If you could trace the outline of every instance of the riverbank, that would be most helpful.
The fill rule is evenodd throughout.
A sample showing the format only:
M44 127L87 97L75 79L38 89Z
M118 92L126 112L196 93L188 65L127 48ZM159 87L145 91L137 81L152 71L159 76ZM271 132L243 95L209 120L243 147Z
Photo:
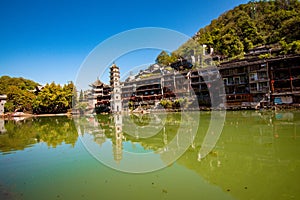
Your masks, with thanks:
M262 110L289 111L300 110L300 104L282 104L280 105L276 105L260 107L256 109L250 108L252 107L247 107L239 106L227 108L215 108L204 106L202 106L197 109L193 108L193 109L186 108L188 109L184 109L184 111L210 111L215 110L213 111L221 110L232 111L232 110L236 111L251 110ZM0 117L3 119L10 119L21 118L40 117L45 117L66 116L73 116L75 115L70 112L65 113L47 114L35 114L19 112L15 112L17 113L6 113L1 115ZM153 113L170 112L182 112L183 110L177 108L175 109L171 108L167 108L165 109L151 109L141 110L140 112L136 112L128 111L126 112L138 114L136 113L143 114ZM108 113L98 113L101 114L110 114ZM79 116L76 113L75 116Z
M280 111L280 110L284 111L286 110L287 111L300 110L300 104L280 104L282 105L278 105L258 106L252 106L238 105L234 105L223 107L215 107L215 108L207 106L200 106L197 108L187 108L183 109L177 108L168 108L162 109L164 108L158 109L147 109L144 111L152 112L150 113L163 112L172 112L191 111L225 111L223 110L230 111L235 111L254 110L271 110ZM141 113L143 112L138 112Z
M8 119L22 118L39 117L43 117L60 116L72 116L72 114L70 113L64 113L48 114L35 114L19 112L15 112L17 113L6 113L1 116L4 119L6 119L10 120Z

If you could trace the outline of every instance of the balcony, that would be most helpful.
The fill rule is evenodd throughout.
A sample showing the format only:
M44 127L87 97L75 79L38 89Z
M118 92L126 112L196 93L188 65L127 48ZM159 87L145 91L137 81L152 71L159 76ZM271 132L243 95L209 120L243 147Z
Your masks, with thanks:
M269 91L269 87L264 87L260 88L256 89L258 88L250 88L250 93L268 93Z
M269 78L267 77L262 77L255 79L251 78L249 81L249 83L261 82L265 82L269 81Z

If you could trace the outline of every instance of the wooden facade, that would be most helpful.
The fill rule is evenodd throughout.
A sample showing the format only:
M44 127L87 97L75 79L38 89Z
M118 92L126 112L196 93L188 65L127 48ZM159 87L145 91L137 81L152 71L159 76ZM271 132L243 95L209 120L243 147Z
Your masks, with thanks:
M257 58L239 61L235 61L223 63L219 66L219 70L223 78L227 96L227 104L230 105L231 103L236 104L249 101L250 102L259 102L273 105L275 98L287 98L291 101L281 103L299 103L300 89L300 55L291 55L289 56L279 56L275 58L263 59L259 59Z
M97 113L106 112L110 112L110 104L112 87L103 83L98 79L97 80L89 86L93 89L91 89L91 96L90 98L92 102L91 104L94 106L96 114Z
M196 95L199 106L211 106L214 95L220 95L219 99L221 104L222 94L226 99L226 108L253 108L259 106L265 106L284 103L290 104L293 103L300 103L300 55L290 55L288 56L278 56L274 58L260 59L256 57L222 63L218 66L209 66L204 68L194 69L190 67L180 67L176 61L173 68L181 70L172 70L160 69L160 73L154 73L144 78L137 76L120 84L121 88L122 110L126 110L130 105L134 108L141 106L151 108L155 108L162 99L167 99L173 101L180 98L188 98ZM93 85L94 91L97 91L97 106L103 105L108 105L111 99L112 87L98 82ZM222 84L216 85L216 80L223 80Z

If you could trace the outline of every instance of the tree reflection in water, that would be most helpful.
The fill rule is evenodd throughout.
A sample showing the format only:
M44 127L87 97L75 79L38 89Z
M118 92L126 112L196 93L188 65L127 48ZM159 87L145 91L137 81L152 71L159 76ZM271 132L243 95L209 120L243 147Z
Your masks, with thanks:
M50 147L56 148L55 147L64 143L74 146L77 140L78 136L73 120L69 118L65 117L40 117L36 118L28 118L21 121L16 121L10 120L5 122L4 126L6 131L0 135L0 151L5 154L19 150L22 150L33 145L37 143L42 142L46 143Z
M199 153L208 128L210 120L210 113L201 113L199 124L198 133L194 138L190 136L187 129L186 138L192 142L187 151L175 162L194 171L211 183L220 186L225 192L229 192L238 199L283 199L299 197L300 193L298 183L298 179L300 176L300 141L299 137L300 127L300 112L281 112L283 113L246 111L244 112L227 112L225 124L222 134L211 152L203 159L199 161ZM165 115L164 126L157 133L148 138L139 137L139 134L144 130L144 126L149 126L151 119L161 119L162 117L158 115L136 116L123 116L123 138L122 136L123 143L129 141L134 144L139 144L146 150L159 151L163 151L167 143L176 137L176 133L178 129L178 124L182 123L180 117L175 113ZM98 116L96 119L98 125L102 131L102 143L107 140L111 140L115 146L121 144L115 139L114 117L109 116ZM136 125L136 127L128 126L127 120ZM167 160L167 157L161 156L162 161ZM153 125L153 130L156 130L157 125ZM124 150L124 146L120 148Z
M299 185L300 169L300 112L262 112L247 111L243 112L227 112L225 124L221 135L212 151L204 158L199 161L199 153L207 131L211 116L209 112L200 114L197 136L190 135L188 126L193 120L193 115L189 116L190 122L182 122L180 115L173 113L139 116L121 116L123 125L116 135L115 116L109 115L92 116L73 119L79 122L77 129L80 135L90 135L97 146L103 146L108 141L112 145L111 152L108 152L111 157L122 164L124 151L141 152L158 152L165 151L168 143L177 137L176 133L180 123L186 123L186 140L190 141L191 145L180 158L176 161L175 166L184 166L184 169L189 169L206 179L210 184L218 185L222 190L237 199L298 199L300 195ZM73 120L65 117L52 117L50 118L32 118L19 122L5 121L5 132L0 134L0 149L3 154L25 149L39 142L45 142L50 148L66 143L74 146L78 136ZM149 138L145 127L151 125L157 133ZM168 158L168 154L159 157L164 163ZM129 122L137 126L128 126ZM135 148L128 149L128 144Z

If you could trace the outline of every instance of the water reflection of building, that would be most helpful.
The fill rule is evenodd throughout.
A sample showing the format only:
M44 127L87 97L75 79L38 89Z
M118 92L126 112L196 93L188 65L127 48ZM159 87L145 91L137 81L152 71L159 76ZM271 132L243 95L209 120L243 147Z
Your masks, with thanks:
M122 159L123 144L122 146L123 137L122 126L123 126L122 121L122 115L116 114L115 116L114 114L115 131L114 140L115 138L115 143L113 145L113 151L114 159L118 164Z
M181 113L170 113L165 115L159 114L149 115L150 117L145 117L129 115L115 115L109 119L107 115L101 116L98 124L103 130L105 136L112 141L112 150L111 155L116 162L120 163L123 158L124 154L123 150L124 146L123 141L129 141L132 143L137 143L145 149L161 154L161 159L164 163L168 163L169 159L176 153L177 149L182 148L182 141L188 142L192 145L186 152L183 157L188 156L186 163L202 168L206 165L213 171L221 167L224 170L229 170L230 166L235 166L234 160L238 160L242 163L241 168L245 170L251 170L246 167L252 166L256 161L262 165L282 164L280 162L292 162L293 158L297 159L295 144L299 136L300 125L298 113L281 113L239 112L233 112L227 113L227 117L225 123L222 135L214 147L204 159L198 160L198 156L199 150L207 144L203 143L207 134L212 134L211 138L218 133L212 132L208 133L208 127L211 119L211 115L207 113L202 113L197 135L195 136L191 127L196 127L199 122L194 120L193 114L196 114L196 112L188 116L188 120L182 121ZM145 126L156 133L150 137L143 137L147 132ZM177 134L180 128L184 130L184 134ZM135 132L137 131L140 137L136 137ZM168 145L173 141L174 146ZM292 146L287 145L292 142ZM279 161L275 159L280 157ZM135 126L130 125L132 122ZM163 124L162 128L159 124ZM196 172L199 169L195 168Z
M107 139L106 132L110 130L105 127L108 127L109 122L107 119L105 122L107 124L103 124L104 122L100 121L96 118L94 116L90 116L86 118L77 119L82 121L78 121L79 127L77 128L79 135L83 136L86 133L92 134L94 138L94 141L101 146L102 146L102 144L106 142Z
M198 148L195 149L191 148L177 161L177 163L193 170L210 183L219 186L224 192L228 193L237 199L286 199L290 197L297 199L300 195L298 182L299 170L298 170L300 159L299 153L300 113L296 112L287 113L241 112L227 112L226 116L226 120L222 135L216 146L208 156L200 162L196 161ZM201 140L198 133L195 145L199 147Z

